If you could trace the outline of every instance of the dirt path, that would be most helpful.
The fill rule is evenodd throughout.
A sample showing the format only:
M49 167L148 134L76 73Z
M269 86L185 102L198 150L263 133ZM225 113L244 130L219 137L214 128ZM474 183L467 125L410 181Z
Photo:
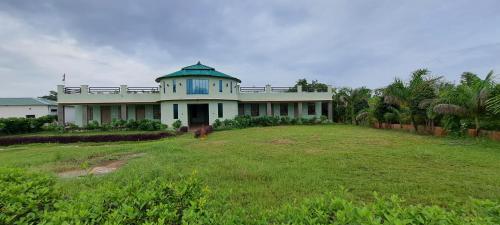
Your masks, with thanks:
M125 165L128 160L134 158L140 157L145 155L145 153L133 153L135 154L130 154L122 156L121 159L117 160L111 160L103 162L89 169L76 169L68 170L58 173L58 176L62 178L70 178L84 176L92 174L93 175L101 175L113 172L115 171L124 165Z

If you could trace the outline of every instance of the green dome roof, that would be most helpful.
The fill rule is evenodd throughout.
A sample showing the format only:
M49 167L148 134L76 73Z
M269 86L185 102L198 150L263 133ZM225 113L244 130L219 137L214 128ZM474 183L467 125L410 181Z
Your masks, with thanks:
M220 72L215 70L214 68L204 65L199 62L198 63L190 66L185 67L178 71L156 78L155 82L159 82L161 78L171 78L189 76L202 76L207 77L205 76L221 78L232 79L238 82L242 82L239 79Z

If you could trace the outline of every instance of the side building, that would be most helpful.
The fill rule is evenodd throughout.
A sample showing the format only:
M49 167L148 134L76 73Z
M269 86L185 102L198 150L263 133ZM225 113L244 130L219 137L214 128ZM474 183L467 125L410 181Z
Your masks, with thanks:
M117 87L91 87L84 85L73 87L58 86L58 109L59 121L64 121L65 115L64 108L68 106L75 107L75 123L80 126L86 126L89 121L96 121L102 124L109 123L114 119L131 120L139 120L146 119L161 120L162 123L170 125L177 120L190 127L211 124L217 119L232 119L239 115L262 116L267 115L284 116L306 118L326 116L332 120L332 90L330 85L327 90L306 92L300 86L296 88L284 87L272 87L268 85L264 87L240 87L241 80L199 63L185 67L178 71L156 78L157 87L131 87L124 85Z

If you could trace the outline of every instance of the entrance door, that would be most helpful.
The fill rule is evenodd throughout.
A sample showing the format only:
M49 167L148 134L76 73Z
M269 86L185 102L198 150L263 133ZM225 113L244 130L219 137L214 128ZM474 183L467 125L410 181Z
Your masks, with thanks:
M193 127L205 125L209 125L209 105L207 104L188 104L188 126Z
M101 124L110 124L111 122L111 111L110 106L101 106Z
M145 119L145 106L143 105L137 105L136 108L136 121L140 121Z

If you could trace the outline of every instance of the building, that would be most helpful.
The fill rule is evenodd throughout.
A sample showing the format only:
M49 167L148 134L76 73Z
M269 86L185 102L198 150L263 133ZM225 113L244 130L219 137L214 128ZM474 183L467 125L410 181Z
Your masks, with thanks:
M186 126L195 126L211 124L217 119L232 119L238 115L247 115L256 116L271 115L307 118L325 116L332 120L332 95L331 86L324 92L313 91L309 92L303 91L300 86L294 89L286 87L272 87L268 85L264 87L240 87L241 81L237 78L230 76L198 62L197 64L185 67L176 72L156 78L157 87L129 87L125 84L118 87L91 87L84 85L73 87L58 86L58 92L59 122L65 117L63 109L67 106L75 106L75 123L80 126L84 126L90 121L96 121L100 123L110 123L113 119L134 120L150 119L159 120L164 124L171 125L174 121L179 120Z
M0 118L18 117L31 118L37 118L42 116L51 115L57 115L57 103L46 99L38 98L0 98Z

